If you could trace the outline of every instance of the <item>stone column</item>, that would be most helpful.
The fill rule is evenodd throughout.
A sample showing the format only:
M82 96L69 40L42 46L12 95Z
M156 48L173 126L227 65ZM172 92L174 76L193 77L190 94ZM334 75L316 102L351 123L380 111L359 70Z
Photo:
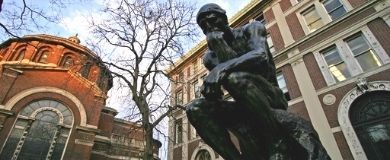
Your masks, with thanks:
M84 159L90 159L92 148L94 144L96 134L100 131L97 129L84 127L78 126L74 129L76 129L74 137L75 137L73 146L67 154L65 159L79 160Z
M331 159L338 160L344 159L342 157L336 141L329 124L324 111L320 102L313 84L309 75L309 73L302 58L301 58L296 61L292 63L292 68L298 83L299 88L301 92L307 110L313 126L317 132L319 136L321 142L327 151L331 158Z

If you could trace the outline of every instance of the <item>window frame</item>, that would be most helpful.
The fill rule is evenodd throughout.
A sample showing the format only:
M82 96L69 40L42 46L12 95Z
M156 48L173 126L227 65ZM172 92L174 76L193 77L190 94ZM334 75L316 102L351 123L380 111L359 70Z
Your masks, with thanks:
M306 6L296 11L296 14L298 18L299 23L300 23L305 34L307 35L314 32L327 25L331 22L334 21L336 21L343 18L339 18L335 20L332 20L331 16L328 13L325 7L322 2L324 0L314 0L316 1L311 1L304 4ZM313 31L310 31L310 30L302 13L309 9L311 8L309 7L314 7L314 9L318 14L321 18L322 24L324 25ZM343 6L346 11L345 15L346 14L353 9L348 0L339 0L339 1ZM305 1L307 0L302 0Z
M377 57L382 63L383 66L390 62L390 58L385 51L380 45L380 44L372 33L367 26L362 26L357 30L341 36L334 39L328 39L329 43L324 44L322 47L316 49L313 53L321 71L324 78L328 86L338 83L334 78L329 70L326 62L324 58L321 54L320 51L325 49L331 46L331 45L335 45L340 52L340 56L346 65L351 74L351 77L347 78L346 77L346 81L360 74L365 73L360 67L360 66L345 40L355 35L360 33L366 39L369 46L374 50Z
M175 105L183 105L184 103L183 99L184 97L184 93L182 88L178 89L175 93ZM180 92L181 94L180 98L181 96L181 103L180 104L178 103L179 99L178 100L179 94Z
M345 14L347 13L347 10L343 1L341 0L336 0L342 5L337 7L339 8L334 9L330 11L327 10L324 3L326 1L336 1L334 0L321 0L321 2L324 8L328 15L331 19L333 21L334 21L342 17L343 15L340 16L334 19L333 18L331 15L331 13L342 7L345 11L344 15Z
M44 49L40 51L39 52L37 55L35 62L39 63L43 63L44 64L48 63L48 59L51 52L49 51L51 50L46 49ZM44 59L43 59L43 56L46 55L48 56ZM46 60L44 61L42 60Z
M277 73L276 71L276 78L278 85L278 86L281 90L282 91L284 96L285 96L286 100L289 101L291 100L291 97L288 89L288 85L285 77L282 71L278 71ZM287 91L288 92L284 92L284 91L281 87L279 83L279 78L280 76L283 77L283 80L285 84L285 88Z
M184 128L183 123L183 119L181 118L174 121L174 123L175 131L174 129L175 137L175 145L182 144L184 140L183 138ZM178 126L182 127L180 129L180 137L179 134L179 130Z
M276 53L276 50L274 45L273 40L270 33L268 31L266 37L266 38L270 53L273 55L277 54ZM272 45L271 46L269 42L271 42Z

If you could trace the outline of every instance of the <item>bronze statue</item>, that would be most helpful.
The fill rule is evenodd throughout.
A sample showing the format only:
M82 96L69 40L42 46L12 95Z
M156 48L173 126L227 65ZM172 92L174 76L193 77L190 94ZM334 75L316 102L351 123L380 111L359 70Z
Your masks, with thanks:
M321 145L315 132L308 122L286 111L287 102L277 83L274 63L266 39L266 30L263 24L257 21L251 22L239 28L229 28L225 10L216 4L211 3L203 6L199 11L197 17L197 22L206 36L208 49L203 58L204 65L210 71L204 81L201 92L204 97L193 101L187 106L187 117L202 139L225 159L232 160L289 159L293 160L314 159L330 159ZM236 148L230 138L228 131L232 132L238 138L240 149ZM221 86L230 94L234 101L226 101L222 99L223 94Z

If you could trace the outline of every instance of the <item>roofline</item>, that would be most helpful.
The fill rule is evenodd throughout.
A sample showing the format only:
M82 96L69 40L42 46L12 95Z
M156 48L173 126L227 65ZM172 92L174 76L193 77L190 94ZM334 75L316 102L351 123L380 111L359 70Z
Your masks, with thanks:
M0 44L0 48L1 47L8 45L10 43L18 41L32 41L36 40L43 41L51 42L64 45L64 46L86 53L94 58L98 60L101 60L99 56L96 55L93 51L82 45L68 40L68 39L60 37L44 34L36 34L34 35L26 35L22 37L18 38L11 38Z
M107 70L109 70L107 66L103 63L102 59L91 50L85 46L82 45L71 41L66 38L44 34L37 34L33 35L26 35L22 37L12 38L11 38L0 44L0 48L6 47L8 45L13 42L24 41L35 41L33 40L51 42L56 44L60 44L68 48L73 49L78 51L81 53L87 54L93 58L96 62L101 63L100 67L104 67ZM109 89L112 88L113 84L113 77L110 73L109 78Z

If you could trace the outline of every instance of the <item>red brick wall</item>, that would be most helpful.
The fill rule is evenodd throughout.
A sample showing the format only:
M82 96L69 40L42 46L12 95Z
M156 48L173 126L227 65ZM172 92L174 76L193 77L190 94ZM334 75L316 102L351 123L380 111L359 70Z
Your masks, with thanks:
M286 81L287 86L291 99L293 99L301 96L301 92L300 92L298 84L295 77L294 73L290 64L289 64L282 67L281 66L282 74L283 74Z
M111 137L112 132L113 128L114 118L112 114L108 113L106 113L102 112L100 118L98 128L101 130L100 135L106 136L107 137Z
M309 75L316 90L320 89L327 86L325 79L324 79L321 71L318 65L313 53L310 53L303 56L304 62L309 73Z
M355 8L356 8L367 2L367 0L348 0L352 7Z
M268 23L274 20L275 18L275 16L271 7L270 9L265 12L264 11L264 16L266 23Z
M90 159L91 152L93 147L79 144L75 144L71 150L71 151L66 153L64 159L75 160L86 160Z
M297 114L298 116L303 118L309 121L310 121L310 118L307 110L306 107L305 103L302 101L303 102L299 102L290 106L289 106L287 110L290 112Z
M283 12L284 12L292 6L291 2L289 1L291 0L282 0L278 3L280 3L280 6Z
M305 35L304 31L303 30L302 26L299 22L299 21L295 12L293 13L292 13L286 16L286 20L289 28L294 39L296 41L304 37Z
M335 139L339 149L342 155L343 159L344 160L353 160L353 157L351 151L350 153L350 149L346 141L343 133L341 132L336 132L335 134L334 132Z
M14 87L12 87L5 98L5 102L6 102L15 95L26 89L43 86L49 86L59 88L67 91L71 93L79 99L84 106L87 116L87 123L92 125L96 125L98 124L100 112L104 105L104 102L95 100L95 96L96 92L89 86L84 84L81 81L70 75L66 71L50 70L22 69L24 70L23 74L18 76L18 77L14 83Z
M269 28L268 27L268 31L270 34L276 51L279 51L284 48L284 42L279 29L278 26L279 25L274 24L276 25L274 25Z
M191 160L192 155L195 154L197 153L194 153L195 150L198 146L200 142L201 141L203 140L196 140L194 141L189 143L188 146L188 160Z
M374 35L386 52L390 57L390 29L389 27L383 19L379 18L376 19L368 23L367 25Z
M183 160L182 155L182 147L180 146L181 147L174 148L173 151L173 160Z

